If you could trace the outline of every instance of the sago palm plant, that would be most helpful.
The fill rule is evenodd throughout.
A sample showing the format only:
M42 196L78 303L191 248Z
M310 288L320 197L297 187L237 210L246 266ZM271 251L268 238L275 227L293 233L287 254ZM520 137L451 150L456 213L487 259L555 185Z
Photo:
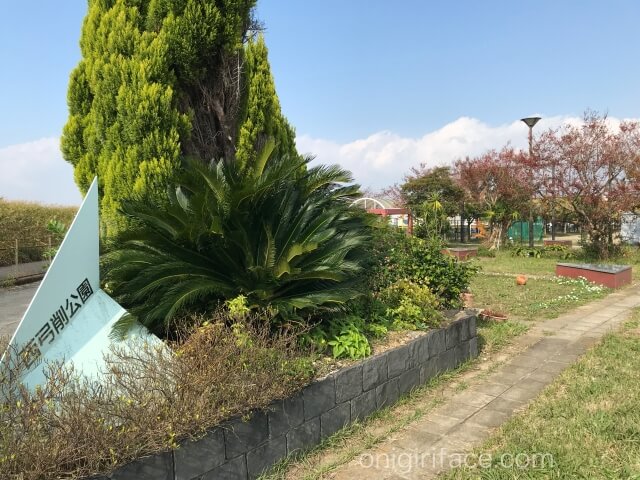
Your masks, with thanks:
M136 228L117 237L103 260L105 286L117 300L152 331L161 332L177 316L189 311L213 308L221 301L243 295L251 308L271 308L278 318L304 317L322 310L338 310L363 291L358 276L364 264L366 245L370 238L368 216L348 207L358 194L358 185L347 185L352 179L350 173L335 166L308 166L309 158L268 158L271 150L268 145L261 157L248 169L241 169L235 162L221 162L208 166L198 161L186 161L183 174L168 191L168 203L162 207L138 201L124 204L123 212L134 220Z

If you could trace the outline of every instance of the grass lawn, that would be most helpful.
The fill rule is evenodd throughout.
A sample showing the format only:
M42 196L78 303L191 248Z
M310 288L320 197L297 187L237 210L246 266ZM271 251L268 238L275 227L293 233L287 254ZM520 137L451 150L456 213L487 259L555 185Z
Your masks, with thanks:
M558 256L556 257L543 257L539 258L527 257L514 257L511 250L503 250L497 251L495 257L476 257L473 261L481 267L481 272L493 273L510 274L516 275L521 274L539 276L547 276L551 277L555 275L555 267L557 262L578 263L626 264L633 266L633 276L634 280L640 280L640 248L636 247L628 247L622 257L604 261L598 260L581 258L580 254L581 250L573 250L578 258L564 260Z
M556 258L541 258L515 257L508 251L501 251L496 253L496 257L477 257L476 263L481 267L481 272L512 274L516 275L521 274L541 276L554 276L556 263L564 261Z
M640 329L640 309L620 332L606 336L600 344L590 351L578 362L569 368L535 400L527 410L504 424L476 453L491 453L492 468L471 470L460 469L451 471L441 477L445 479L514 479L518 478L539 479L555 478L606 479L640 479ZM519 453L524 465L525 454L532 458L537 454L550 454L552 458L528 468L505 467L502 458L515 458Z
M509 318L523 320L547 319L555 317L587 302L606 296L611 290L606 288L595 286L581 280L561 279L529 279L525 286L516 286L515 277L492 276L479 274L472 279L470 289L474 296L474 307L506 313Z
M510 344L513 338L525 333L529 329L528 325L522 322L507 321L503 322L485 321L478 319L477 326L480 352L484 354L497 351Z
M481 269L471 282L470 289L474 296L474 307L506 313L513 320L530 320L554 318L578 306L607 295L611 290L604 288L596 288L583 281L555 278L555 264L564 260L551 257L534 258L524 257L514 257L510 250L497 251L495 257L480 257L473 260ZM640 280L640 250L636 248L628 248L624 257L604 263L630 264L633 268L634 281ZM529 276L527 286L515 286L515 278L519 273ZM583 260L565 260L571 262L579 262Z

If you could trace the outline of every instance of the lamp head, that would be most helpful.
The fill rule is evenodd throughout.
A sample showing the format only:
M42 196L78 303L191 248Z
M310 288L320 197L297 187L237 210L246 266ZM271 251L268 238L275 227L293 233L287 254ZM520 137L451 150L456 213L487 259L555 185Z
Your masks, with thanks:
M530 128L533 128L537 122L542 118L540 117L528 117L520 119Z

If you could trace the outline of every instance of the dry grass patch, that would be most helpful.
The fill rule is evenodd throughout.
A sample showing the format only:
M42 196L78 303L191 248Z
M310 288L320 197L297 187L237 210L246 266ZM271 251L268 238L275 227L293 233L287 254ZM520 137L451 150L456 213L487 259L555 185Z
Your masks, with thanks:
M246 325L229 326L228 318L221 313L169 344L170 349L143 348L133 352L116 349L109 360L110 374L107 381L98 384L78 379L72 370L51 366L49 384L32 394L7 376L0 385L0 399L6 399L0 406L0 478L41 479L72 478L107 472L138 457L176 447L181 438L198 436L227 418L266 406L275 399L290 396L313 378L312 361L297 348L296 332L285 332L275 336L267 323L255 321Z

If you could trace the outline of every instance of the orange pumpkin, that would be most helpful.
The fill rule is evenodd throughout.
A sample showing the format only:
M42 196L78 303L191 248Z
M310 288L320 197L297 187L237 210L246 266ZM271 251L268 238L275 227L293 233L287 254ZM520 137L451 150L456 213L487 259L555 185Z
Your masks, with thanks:
M527 277L524 275L518 275L516 278L516 285L520 286L525 285L526 285L527 281Z

